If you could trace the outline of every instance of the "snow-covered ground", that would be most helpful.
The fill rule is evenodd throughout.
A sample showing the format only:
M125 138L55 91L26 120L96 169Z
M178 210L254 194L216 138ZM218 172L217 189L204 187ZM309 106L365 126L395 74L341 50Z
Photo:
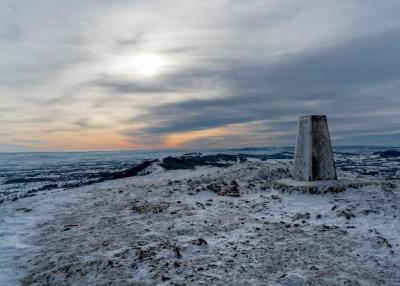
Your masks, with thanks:
M149 175L106 182L60 192L54 191L0 205L0 285L113 285L400 285L400 192L397 178L385 178L345 171L338 172L341 178L363 177L369 180L375 180L377 184L338 193L310 194L281 192L272 188L274 180L290 177L290 162L277 160L261 161L253 160L226 168L198 167L194 170L163 171L157 168Z

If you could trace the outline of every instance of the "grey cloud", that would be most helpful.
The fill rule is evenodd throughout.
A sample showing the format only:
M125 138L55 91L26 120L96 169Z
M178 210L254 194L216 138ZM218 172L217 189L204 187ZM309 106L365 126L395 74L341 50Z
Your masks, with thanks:
M143 133L142 131L138 130L130 131L132 130L125 130L124 132L123 130L123 135L128 137L130 142L134 144L153 145L157 145L161 143L159 142L162 142L162 135Z
M14 41L20 39L22 35L22 31L20 27L16 24L9 27L9 28L1 33L1 37L5 40L10 41Z
M131 46L135 47L143 43L143 33L138 33L133 36L128 37L130 38L125 38L116 40L116 46L120 48L133 47Z
M97 79L90 82L91 85L104 88L115 92L122 93L156 93L172 91L173 87L164 82L156 81L152 81L144 83L143 82L123 79L117 77L109 76L102 76Z
M379 108L385 109L390 103L398 105L399 101L396 96L381 94L366 94L361 91L366 87L393 81L400 78L400 58L396 56L400 48L400 30L393 30L383 33L376 34L361 38L355 38L349 41L317 51L296 55L274 65L251 65L239 63L227 65L225 70L218 71L214 69L174 75L181 81L196 82L195 78L210 77L224 84L228 89L222 97L210 99L198 99L156 106L150 110L146 119L155 123L142 131L154 134L181 131L197 130L237 123L243 123L259 120L273 119L280 116L299 115L310 113L325 113L334 115L341 112L350 112L370 111ZM376 120L376 118L360 118L354 117L353 120ZM388 123L380 122L380 129ZM173 77L169 82L175 82ZM315 101L317 106L311 105Z
M8 21L0 26L0 36L3 40L7 42L10 41L15 41L20 39L23 33L21 28L17 21L15 20L17 17L19 13L18 9L14 4L10 2L8 4L7 2L2 5L0 5L0 17L4 19L11 19Z
M104 125L96 124L92 123L89 118L80 118L74 122L74 125L78 126L81 129L96 129L104 127Z

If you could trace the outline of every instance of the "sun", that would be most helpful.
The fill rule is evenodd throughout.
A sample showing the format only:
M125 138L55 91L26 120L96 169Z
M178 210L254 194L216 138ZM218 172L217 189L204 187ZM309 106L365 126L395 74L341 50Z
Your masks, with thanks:
M118 55L114 55L108 59L105 65L106 69L108 73L120 76L130 77L139 78L137 79L144 78L142 79L155 77L159 75L165 71L166 67L170 65L170 60L162 54L152 52L148 52L136 53L131 52L127 53Z
M133 57L132 62L132 66L137 74L144 77L152 77L158 75L162 70L162 69L165 65L165 59L161 56L157 54L149 53L145 53L135 56L137 57Z

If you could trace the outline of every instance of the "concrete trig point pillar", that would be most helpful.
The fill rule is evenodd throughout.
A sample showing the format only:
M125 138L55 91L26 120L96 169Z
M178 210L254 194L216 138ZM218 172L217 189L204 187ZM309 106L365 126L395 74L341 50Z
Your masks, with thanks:
M333 180L337 179L336 169L331 146L330 138L326 116L322 115L310 115L300 117L295 151L294 164L294 179L300 181Z

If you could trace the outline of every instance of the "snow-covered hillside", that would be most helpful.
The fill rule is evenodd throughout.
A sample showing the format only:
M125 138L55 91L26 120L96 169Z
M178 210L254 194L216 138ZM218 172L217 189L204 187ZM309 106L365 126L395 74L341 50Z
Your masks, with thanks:
M60 192L56 191L12 202L6 202L1 205L1 264L0 284L13 285L21 281L26 285L400 285L400 193L396 174L387 177L351 170L339 171L340 178L356 178L375 181L375 184L356 189L351 188L339 193L316 194L290 193L273 189L273 180L290 177L290 160L249 160L224 168L206 166L185 170L164 170L153 166L150 174L106 182ZM363 168L363 158L357 157L359 168Z

